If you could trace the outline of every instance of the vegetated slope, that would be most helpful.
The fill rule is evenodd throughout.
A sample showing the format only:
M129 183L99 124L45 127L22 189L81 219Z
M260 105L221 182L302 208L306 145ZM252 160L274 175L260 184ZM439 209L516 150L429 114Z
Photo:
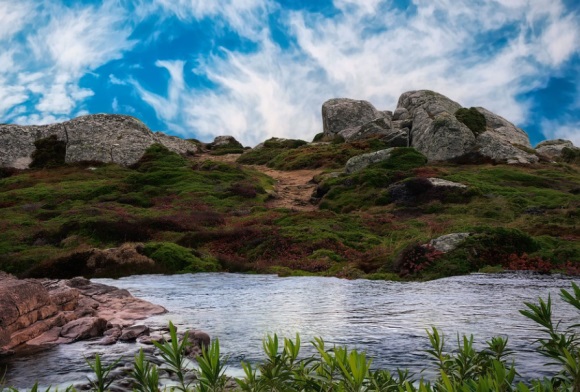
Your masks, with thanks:
M238 162L257 163L252 156L257 150L242 155L237 163L199 158L188 160L155 144L135 166L126 168L112 164L88 166L83 164L22 171L5 171L0 183L0 269L26 276L64 276L78 272L90 276L110 276L150 272L247 271L287 274L319 274L351 278L366 277L380 279L428 279L494 267L577 272L580 261L580 172L577 164L543 163L532 166L428 164L421 154L410 148L400 148L387 160L353 174L325 173L316 176L318 204L304 211L293 208L280 208L270 198L275 181L262 173L259 166L245 166ZM282 169L342 168L345 161L344 151L360 150L358 143L318 144L269 151L268 165ZM456 232L473 233L455 250L445 254L421 245L438 236ZM464 183L468 188L437 189L424 180L433 177ZM156 262L133 264L121 249L130 249ZM98 249L117 248L121 250L112 254ZM374 149L371 141L366 143L364 153Z

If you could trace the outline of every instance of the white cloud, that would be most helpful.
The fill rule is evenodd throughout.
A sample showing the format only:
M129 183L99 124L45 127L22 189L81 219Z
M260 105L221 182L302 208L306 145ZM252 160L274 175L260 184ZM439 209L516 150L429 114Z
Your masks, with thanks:
M124 10L116 6L114 2L109 0L104 2L100 7L89 6L84 8L55 8L48 23L37 30L36 34L29 37L29 43L38 61L47 61L54 65L64 72L69 72L75 76L80 72L92 69L111 60L121 58L123 51L131 48L136 43L128 39L132 31L124 22L125 14Z
M271 0L157 0L149 1L141 0L136 8L137 12L143 18L152 15L172 15L184 21L188 21L192 19L199 20L206 18L212 18L215 22L219 20L242 36L247 37L256 38L261 37L264 30L263 22L269 11L276 7Z
M575 146L580 147L580 121L576 120L564 121L554 121L546 119L542 121L542 129L545 136L549 139L563 139L572 141Z
M164 120L170 123L177 119L178 114L180 110L184 110L184 102L187 98L185 90L185 85L183 71L185 62L180 60L174 61L163 61L159 60L155 65L168 71L170 76L169 86L167 92L167 97L150 92L143 88L137 81L133 80L131 82L135 87L144 101L154 108L158 116ZM178 127L177 131L183 130Z
M574 54L579 52L580 22L577 14L566 14L561 3L553 0L522 1L490 0L479 2L467 0L416 0L417 12L411 15L390 6L391 2L375 0L335 0L335 6L343 12L331 17L299 11L284 13L284 22L295 43L283 50L264 34L255 39L258 49L250 53L225 51L202 61L194 72L212 81L218 87L211 90L191 90L183 86L182 75L173 70L168 96L155 95L141 88L140 95L156 110L159 117L183 133L193 133L208 138L221 134L231 134L246 144L254 144L270 136L310 138L321 130L320 105L333 96L371 100L379 109L394 109L399 94L412 89L431 89L442 93L466 106L483 106L523 126L529 114L529 103L517 99L520 94L545 85L552 74ZM185 10L198 18L217 12L215 5L229 2L201 2L193 0L172 2L157 0L183 18ZM236 21L232 13L242 14L260 1L240 1L229 11L226 20ZM249 19L247 31L258 31L268 25L266 20L259 20L260 12L253 12L258 19ZM508 39L506 44L493 48L487 40L493 35Z
M116 77L112 74L110 74L109 77L109 83L113 85L125 85L129 84L127 82Z
M7 0L0 0L0 41L5 40L11 40L13 36L22 30L26 24L34 20L35 14L34 4L29 1L23 0L19 1Z
M21 6L8 5L4 0L0 0L0 20L14 21L14 27L8 30L0 24L0 59L4 76L0 81L0 91L10 95L10 100L4 100L0 109L0 115L12 121L27 123L38 121L45 123L78 114L83 102L94 93L90 90L79 86L80 79L91 71L112 60L121 58L124 52L132 48L136 43L129 39L132 29L127 23L127 10L122 8L116 0L105 0L99 5L73 6L67 7L59 2L45 2L35 5L28 1L10 2ZM25 101L30 105L35 103L34 110L22 115L20 107L17 116L9 110ZM12 34L12 38L1 39L8 32ZM16 33L20 34L19 40L13 37ZM23 14L25 22L19 22ZM7 6L11 11L7 12Z

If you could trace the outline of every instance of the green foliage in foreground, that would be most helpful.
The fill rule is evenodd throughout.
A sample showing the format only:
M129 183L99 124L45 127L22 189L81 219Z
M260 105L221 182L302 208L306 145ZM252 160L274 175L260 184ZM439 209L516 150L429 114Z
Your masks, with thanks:
M225 358L220 354L219 341L215 341L208 347L203 348L202 355L197 358L199 369L192 369L186 365L185 354L189 341L187 336L179 340L174 325L169 323L170 339L164 343L154 343L164 361L163 367L159 368L146 360L142 351L135 357L134 368L130 375L134 392L160 392L159 371L163 369L174 375L178 385L163 388L170 391L191 392L214 392L232 390L253 392L262 391L357 391L446 392L501 391L511 392L580 391L580 344L574 330L578 324L563 330L552 319L551 298L546 301L539 299L539 304L525 303L526 309L519 312L537 323L545 337L538 340L540 352L553 364L559 365L559 370L551 377L528 382L516 381L517 371L514 363L509 358L512 351L507 348L508 338L494 337L488 342L486 348L480 351L474 349L473 336L458 338L456 350L448 351L443 335L434 327L427 332L431 347L427 352L439 374L435 379L417 378L406 370L389 371L372 369L372 360L365 353L338 346L328 348L322 339L316 337L312 344L318 354L304 359L300 358L301 339L297 333L295 340L285 338L281 343L277 335L267 336L262 343L266 360L254 365L242 362L244 377L228 380L225 374ZM92 391L105 392L112 383L108 376L115 363L105 368L98 354L94 361L89 363L96 376L89 380ZM580 287L572 282L572 292L561 290L562 299L580 311ZM194 382L186 375L191 372L196 376ZM11 392L18 392L13 388L3 388ZM36 384L31 392L39 391ZM67 391L75 390L70 386Z

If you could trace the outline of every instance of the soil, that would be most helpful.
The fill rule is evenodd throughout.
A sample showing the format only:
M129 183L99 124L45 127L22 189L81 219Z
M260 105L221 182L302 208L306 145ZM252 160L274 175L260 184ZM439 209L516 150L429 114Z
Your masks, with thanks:
M322 170L306 170L284 171L275 170L263 165L241 165L259 171L273 178L276 182L274 190L276 194L265 205L270 208L286 208L299 211L311 211L319 209L310 202L311 196L317 185L313 181L314 177L322 172ZM201 154L193 158L197 160L210 160L229 163L235 163L240 154L231 154L215 156L208 154Z

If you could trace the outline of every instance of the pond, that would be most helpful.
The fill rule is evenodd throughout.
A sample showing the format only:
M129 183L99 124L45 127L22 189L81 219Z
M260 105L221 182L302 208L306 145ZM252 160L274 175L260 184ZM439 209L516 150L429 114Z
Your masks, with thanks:
M309 342L315 337L323 337L327 345L346 345L364 350L374 358L373 367L394 370L400 367L416 372L430 364L425 351L428 347L427 329L434 325L444 333L451 349L456 342L457 334L473 334L478 347L495 335L509 336L509 347L513 350L517 368L523 378L539 377L550 373L543 365L545 361L534 349L536 339L541 336L535 324L518 313L524 302L537 302L538 297L552 296L555 318L571 321L578 316L576 311L559 299L560 288L571 288L571 278L555 275L549 276L523 273L475 274L432 281L407 283L313 277L293 277L281 278L273 275L213 274L141 275L114 280L101 278L95 281L127 289L134 295L167 308L169 313L149 319L144 323L157 327L166 326L169 319L181 329L192 328L204 330L214 338L219 338L223 353L229 356L229 374L239 375L239 360L255 362L263 358L261 342L268 332L291 338L298 332L302 338L304 356L314 352ZM99 352L106 360L125 355L130 360L138 348L136 344L117 344L109 347L97 346L88 342L79 342L25 355L5 358L3 367L7 367L6 384L27 388L37 379L41 385L64 385L85 380L88 370L84 358Z

